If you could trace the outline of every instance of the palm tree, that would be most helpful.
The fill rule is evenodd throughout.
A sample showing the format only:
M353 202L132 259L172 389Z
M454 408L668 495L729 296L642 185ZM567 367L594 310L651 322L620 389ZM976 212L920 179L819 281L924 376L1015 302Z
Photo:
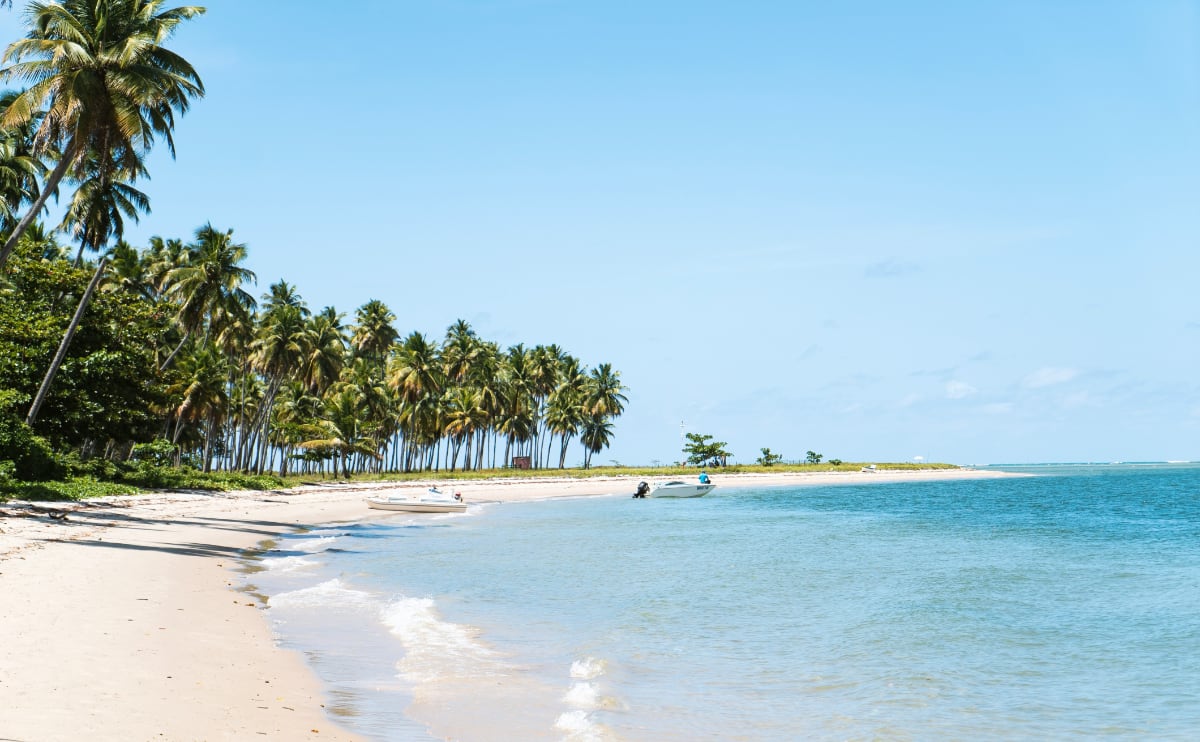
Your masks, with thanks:
M156 298L165 295L168 284L168 277L173 270L186 264L189 257L189 252L183 241L177 238L165 239L157 235L151 237L143 259L146 264L147 277L155 292Z
M598 452L610 444L612 433L612 425L607 418L596 415L591 415L584 420L580 438L585 450L584 469L590 468L591 459L593 454Z
M132 174L115 167L104 167L91 163L87 168L93 175L77 193L68 212L66 223L71 224L83 245L90 245L101 251L111 235L121 239L124 227L123 213L137 221L139 210L149 211L149 202L146 196L119 178L133 178ZM26 420L28 425L33 425L83 317L89 303L105 272L109 256L103 255L80 301L48 370L29 409Z
M470 470L472 458L471 453L474 433L483 427L487 418L486 413L481 404L481 394L476 390L464 387L455 387L448 390L445 396L447 408L447 415L444 430L445 434L450 436L453 444L450 460L452 472L460 450L465 443L463 470Z
M176 428L172 440L177 442L185 425L199 423L205 426L203 461L203 471L210 471L212 458L212 444L222 420L229 410L229 392L227 384L228 368L226 359L213 348L200 348L185 357L179 369L179 380L167 390L180 400L173 410L176 417Z
M178 345L161 365L160 370L165 370L194 333L201 329L218 311L252 310L256 303L252 295L241 288L243 283L256 281L255 273L239 265L246 259L248 252L246 245L232 242L233 230L218 231L209 223L196 230L196 242L189 246L180 265L171 268L165 275L166 294L178 303L176 321L183 331L183 336Z
M309 342L302 369L302 380L309 392L321 396L338 378L344 365L346 353L346 345L343 327L341 323L342 316L331 307L327 307L308 321Z
M132 296L137 296L147 301L154 302L158 294L151 280L145 256L126 242L118 241L111 251L110 265L106 279L101 287L101 291L117 292Z
M356 391L349 385L331 393L325 400L325 417L309 428L310 439L298 443L299 447L318 452L326 452L340 456L343 474L347 479L350 475L349 461L352 454L378 458L368 437L366 427L361 424L361 401Z
M397 318L382 301L371 299L356 311L356 325L351 342L356 351L362 356L369 358L376 362L382 362L386 354L399 335L393 326Z
M477 359L480 348L480 340L467 321L459 319L448 328L442 350L442 355L444 366L444 372L448 381L455 383L462 383L469 378L472 367Z
M81 265L84 252L88 249L101 249L111 234L122 235L124 231L123 213L138 222L139 212L150 213L149 200L146 195L132 186L133 173L116 172L93 159L86 163L87 174L76 189L58 230L69 230L79 243L79 248L74 262L75 268Z
M628 401L623 392L627 389L620 382L620 373L613 370L611 364L605 363L594 369L589 373L585 402L585 409L588 414L606 417L618 417L623 413L624 403Z
M71 168L78 168L94 150L104 165L120 169L135 177L143 175L144 158L160 135L174 157L175 151L172 135L176 113L185 114L192 98L202 97L205 88L189 62L162 45L183 21L204 13L204 8L193 6L163 9L161 0L51 0L31 3L28 12L29 35L8 45L3 61L13 63L2 71L3 76L29 84L0 114L0 129L33 124L35 152L46 153L62 148L58 161L26 214L13 229L0 249L0 271L20 238Z
M256 425L260 429L259 452L256 470L259 475L263 472L269 447L269 430L274 403L279 390L283 383L301 367L302 359L307 355L309 338L306 321L307 311L303 306L290 303L278 303L265 307L258 336L252 346L254 350L253 360L256 370L267 379L267 387ZM272 293L263 297L269 300L277 295L286 296L286 292L279 290L289 288L281 282L272 286Z
M33 146L33 131L37 118L22 125L0 129L0 230L7 232L17 224L19 210L24 203L36 201L40 193L38 182L47 169L41 159L35 154ZM8 107L17 94L10 91L0 96L0 111Z
M559 469L564 468L567 449L570 440L577 434L583 421L582 406L580 402L580 395L572 388L568 386L563 386L553 392L549 398L545 417L547 428L551 435L551 443L554 435L560 436Z
M395 350L387 369L387 383L398 395L398 425L404 436L405 450L403 468L410 471L419 446L430 445L437 437L436 433L431 434L436 428L436 413L445 383L437 343L432 343L422 334L414 331Z

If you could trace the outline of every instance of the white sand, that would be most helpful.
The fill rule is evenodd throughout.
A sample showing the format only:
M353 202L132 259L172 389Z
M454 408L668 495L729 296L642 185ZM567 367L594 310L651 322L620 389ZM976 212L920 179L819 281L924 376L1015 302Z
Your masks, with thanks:
M141 740L356 739L324 713L322 687L298 653L277 648L258 599L235 588L238 555L262 541L302 526L390 515L366 509L361 499L369 492L420 493L433 483L470 501L525 501L552 497L612 494L632 495L639 477L600 477L588 479L512 479L470 482L334 485L268 493L171 494L108 498L80 504L45 504L40 507L66 513L66 520L54 520L25 502L0 506L0 740ZM864 473L723 475L718 471L712 477L720 487L942 480L1007 476L997 472L941 470Z

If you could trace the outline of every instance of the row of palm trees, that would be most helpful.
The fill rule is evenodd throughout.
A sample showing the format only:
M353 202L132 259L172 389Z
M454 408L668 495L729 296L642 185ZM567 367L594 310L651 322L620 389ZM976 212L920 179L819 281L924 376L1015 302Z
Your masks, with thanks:
M149 198L135 186L147 176L144 160L158 139L174 154L174 121L205 91L193 66L163 45L183 22L205 12L197 6L166 8L157 0L60 0L31 3L27 9L28 34L6 48L1 76L24 87L0 97L0 279L13 248L24 235L43 231L38 221L50 196L72 189L59 230L79 243L74 263L81 266L88 251L98 252L93 274L25 418L33 426L95 290L127 292L170 313L173 329L161 349L159 370L172 403L161 409L163 436L203 467L249 471L339 468L343 474L361 470L463 468L509 465L519 455L535 466L565 465L570 442L582 443L584 465L609 442L626 400L618 373L606 364L588 370L557 346L501 348L480 338L463 320L452 325L440 343L415 332L402 339L394 328L395 317L382 302L370 301L357 311L352 326L330 307L313 315L293 287L282 281L271 286L260 307L246 288L256 277L243 266L247 248L232 241L232 232L201 226L192 242L154 238L143 251L122 243L125 221L150 212Z
M627 401L619 373L606 363L590 369L556 345L504 348L480 337L465 320L453 322L440 343L416 331L402 338L395 328L396 317L382 301L370 300L356 311L351 325L332 307L313 314L294 287L283 281L271 285L260 306L244 287L256 277L242 265L248 250L228 232L204 225L190 244L156 238L141 252L121 243L114 252L113 269L101 289L129 292L171 310L178 340L163 348L162 370L174 379L168 391L173 402L164 419L164 434L203 468L254 471L324 471L332 464L343 474L365 471L509 467L520 456L536 467L565 467L571 441L580 441L584 466L611 442L613 425Z

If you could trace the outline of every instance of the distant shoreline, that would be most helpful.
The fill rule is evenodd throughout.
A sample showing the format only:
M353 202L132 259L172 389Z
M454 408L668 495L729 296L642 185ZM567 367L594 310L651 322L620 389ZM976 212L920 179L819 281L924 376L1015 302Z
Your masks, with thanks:
M232 574L244 553L279 535L320 524L388 517L383 511L368 511L362 500L368 493L414 494L434 485L463 494L465 501L524 502L563 497L632 494L641 477L634 475L587 478L513 478L311 485L271 492L157 493L42 506L40 514L18 517L38 506L17 502L0 505L0 537L0 590L7 598L0 607L0 631L15 639L0 659L0 728L14 738L252 738L263 733L288 739L351 740L360 738L339 728L323 711L324 688L298 653L278 648L258 599L238 589ZM997 478L1024 475L974 469L898 470L811 473L727 474L710 469L718 487L860 484Z

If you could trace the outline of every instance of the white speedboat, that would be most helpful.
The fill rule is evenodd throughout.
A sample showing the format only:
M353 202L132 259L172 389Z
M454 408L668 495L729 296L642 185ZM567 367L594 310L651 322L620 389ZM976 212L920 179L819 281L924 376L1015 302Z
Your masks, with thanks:
M456 496L454 500L446 496L435 488L431 488L427 496L407 497L376 497L366 498L366 502L369 508L384 510L406 512L444 513L460 513L466 511L468 505Z
M710 483L692 483L676 480L655 484L650 489L646 496L651 497L678 497L683 498L700 497L712 491L717 485Z

